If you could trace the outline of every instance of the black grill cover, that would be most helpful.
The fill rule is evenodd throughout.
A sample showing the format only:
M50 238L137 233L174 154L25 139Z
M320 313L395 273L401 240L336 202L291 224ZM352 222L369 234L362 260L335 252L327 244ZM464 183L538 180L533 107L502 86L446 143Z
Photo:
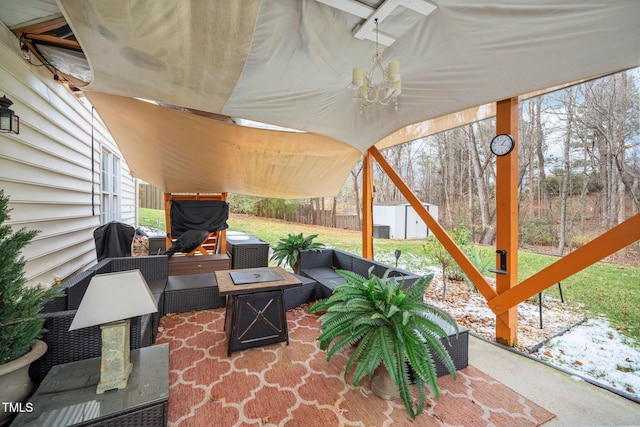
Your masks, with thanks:
M195 249L200 245L205 242L209 235L209 232L205 230L188 230L180 235L180 236L167 251L163 252L170 257L177 252L188 253Z
M173 200L171 206L170 214L171 222L171 236L177 238L185 232L189 230L205 230L209 232L213 232L226 229L228 226L226 222L228 218L229 210L229 206L227 202L218 200Z
M114 221L101 226L94 230L94 237L98 262L99 261L106 258L119 257L126 257L131 256L132 244L136 229L132 226L124 223Z

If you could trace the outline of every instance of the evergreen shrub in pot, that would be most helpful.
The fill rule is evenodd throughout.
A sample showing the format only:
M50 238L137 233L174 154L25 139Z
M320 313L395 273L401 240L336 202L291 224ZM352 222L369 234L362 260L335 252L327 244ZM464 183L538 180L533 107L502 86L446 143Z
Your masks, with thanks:
M46 289L40 286L24 287L26 280L24 273L25 261L20 252L35 236L38 232L34 230L30 231L23 228L14 232L6 223L9 219L8 197L0 189L0 384L0 401L5 402L20 402L29 395L33 386L28 376L28 370L30 363L43 355L46 350L46 343L36 340L42 335L44 322L40 312L45 303L60 294L60 289L53 287ZM0 426L13 414L4 412L4 404L0 416ZM14 391L19 393L13 396Z

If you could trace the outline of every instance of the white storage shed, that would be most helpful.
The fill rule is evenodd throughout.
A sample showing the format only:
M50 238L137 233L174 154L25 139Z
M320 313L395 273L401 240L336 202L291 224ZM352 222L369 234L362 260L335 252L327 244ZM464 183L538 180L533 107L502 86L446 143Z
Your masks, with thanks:
M425 239L430 233L428 227L418 215L414 208L407 202L387 202L374 204L373 209L374 237L397 239ZM428 212L438 221L438 206L426 203L423 203Z

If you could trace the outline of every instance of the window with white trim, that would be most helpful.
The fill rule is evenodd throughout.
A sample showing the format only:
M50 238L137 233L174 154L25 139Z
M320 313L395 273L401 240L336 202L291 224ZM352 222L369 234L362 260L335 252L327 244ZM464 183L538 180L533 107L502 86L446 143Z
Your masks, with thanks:
M101 179L101 191L102 195L101 204L101 223L105 224L111 221L120 221L121 217L120 199L121 179L121 168L120 159L107 151L102 151Z

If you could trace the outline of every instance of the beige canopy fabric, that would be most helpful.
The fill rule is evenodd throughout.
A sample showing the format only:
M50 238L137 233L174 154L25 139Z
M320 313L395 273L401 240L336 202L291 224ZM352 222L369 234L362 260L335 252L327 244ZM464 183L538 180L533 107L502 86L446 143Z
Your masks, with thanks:
M368 67L376 43L355 38L351 33L364 19L316 0L208 1L186 0L57 0L90 63L93 79L84 89L116 139L135 175L167 191L224 191L286 198L335 195L360 153L395 132L413 124L526 93L640 65L640 0L506 0L500 1L432 0L435 10L426 17L403 6L402 1L380 25L380 32L389 32L396 40L388 47L380 46L384 64L394 59L400 61L402 84L399 107L374 105L362 113L349 88L353 66ZM290 133L248 129L125 98L137 98L302 130L308 133ZM383 2L366 1L375 8ZM336 0L336 4L358 3Z
M250 195L266 195L282 198L300 198L313 197L320 187L328 195L337 195L354 164L360 158L360 152L347 144L319 135L270 130L241 126L163 107L128 97L89 92L87 96L109 128L115 139L122 143L121 148L134 176L138 176L171 193L222 191Z

